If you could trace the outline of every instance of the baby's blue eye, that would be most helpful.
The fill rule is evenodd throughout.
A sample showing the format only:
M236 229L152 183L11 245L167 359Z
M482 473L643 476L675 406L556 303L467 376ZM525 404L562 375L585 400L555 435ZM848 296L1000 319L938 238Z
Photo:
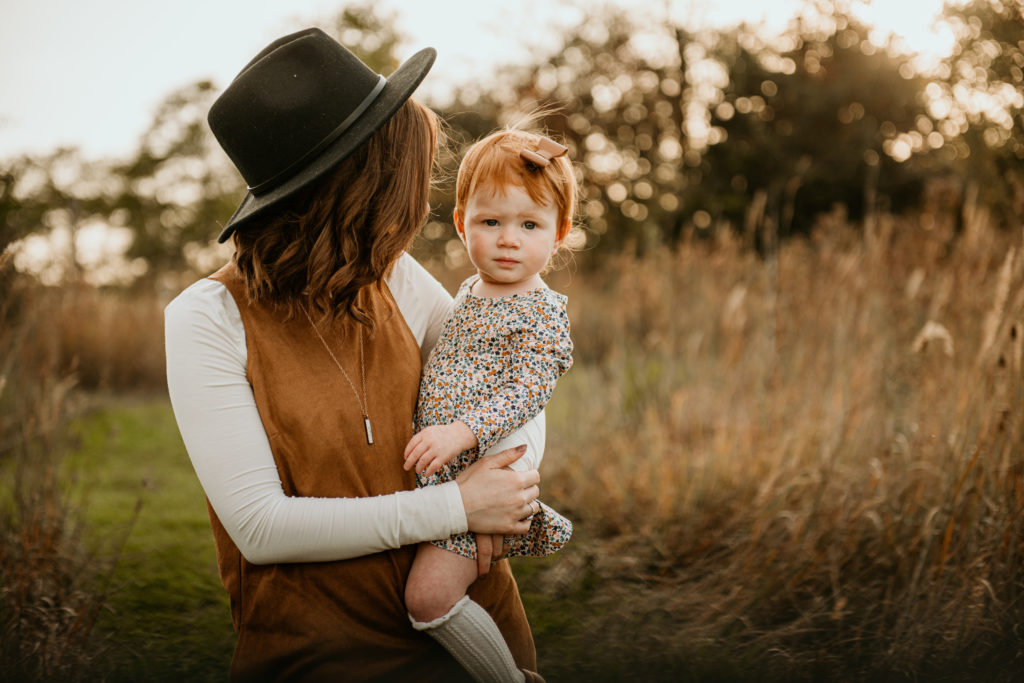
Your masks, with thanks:
M537 226L535 222L531 221L527 221L523 223L523 227L527 229L528 230L532 230L536 228Z
M486 219L483 221L485 225L490 226L496 226L499 222L495 219Z

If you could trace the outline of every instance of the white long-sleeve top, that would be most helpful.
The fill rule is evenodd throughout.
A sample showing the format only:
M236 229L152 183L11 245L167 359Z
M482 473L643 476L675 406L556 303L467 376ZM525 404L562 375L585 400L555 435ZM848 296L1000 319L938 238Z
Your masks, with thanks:
M468 526L460 492L455 482L369 498L322 498L286 496L246 373L247 353L243 324L235 300L220 282L203 279L186 289L165 308L165 338L169 395L183 441L208 500L242 555L255 564L341 560L464 532ZM448 292L408 254L402 255L386 282L425 359L437 339L452 302ZM544 417L542 413L490 450L494 452L526 442L527 454L512 466L519 471L537 467L544 450ZM395 453L396 467L401 467L401 453Z

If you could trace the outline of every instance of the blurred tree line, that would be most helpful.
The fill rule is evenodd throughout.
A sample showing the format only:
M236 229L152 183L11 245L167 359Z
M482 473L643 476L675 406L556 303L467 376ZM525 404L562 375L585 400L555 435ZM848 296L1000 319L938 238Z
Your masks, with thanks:
M956 35L956 48L940 65L924 73L897 45L873 43L871 29L855 20L848 1L809 0L783 35L766 37L753 25L693 33L684 26L610 8L593 11L551 55L530 66L504 69L485 86L466 86L440 112L449 123L450 147L441 154L445 168L453 172L464 146L529 110L545 110L539 124L568 143L584 188L579 220L588 231L588 244L597 254L629 245L641 251L723 229L737 230L757 245L812 230L818 215L840 206L852 221L883 211L905 211L938 201L954 216L966 190L973 187L1001 225L1018 226L1024 210L1024 11L1017 0L958 0L947 4L944 16ZM159 108L134 157L124 162L87 162L76 149L61 149L46 157L12 159L0 165L0 250L34 235L64 246L61 277L78 278L93 265L75 249L80 231L98 228L119 236L124 246L120 272L150 283L167 273L210 270L218 262L210 244L244 193L244 186L206 128L205 115L218 90L211 82L198 82L171 93ZM347 8L326 28L379 72L388 73L399 64L396 20L369 5ZM456 262L461 253L450 224L453 188L446 182L434 193L432 214L417 248L422 256Z

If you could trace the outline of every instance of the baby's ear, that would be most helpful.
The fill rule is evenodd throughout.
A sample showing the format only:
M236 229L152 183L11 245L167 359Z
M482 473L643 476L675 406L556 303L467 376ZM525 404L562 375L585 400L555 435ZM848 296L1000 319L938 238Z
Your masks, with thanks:
M460 238L464 238L464 225L463 220L459 213L457 209L453 211L453 217L455 226Z

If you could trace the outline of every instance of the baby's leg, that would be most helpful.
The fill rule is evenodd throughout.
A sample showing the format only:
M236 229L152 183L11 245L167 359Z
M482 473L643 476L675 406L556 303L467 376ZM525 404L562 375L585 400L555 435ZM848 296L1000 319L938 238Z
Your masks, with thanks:
M430 543L423 543L418 548L408 580L405 593L406 605L414 628L423 631L445 647L470 675L480 683L504 683L524 680L524 674L517 669L511 653L495 622L485 610L466 595L467 588L477 577L477 561L438 547Z
M405 593L406 607L413 619L419 622L429 622L444 616L466 593L469 587L477 577L477 561L441 548L430 543L421 543L418 548L407 582Z

